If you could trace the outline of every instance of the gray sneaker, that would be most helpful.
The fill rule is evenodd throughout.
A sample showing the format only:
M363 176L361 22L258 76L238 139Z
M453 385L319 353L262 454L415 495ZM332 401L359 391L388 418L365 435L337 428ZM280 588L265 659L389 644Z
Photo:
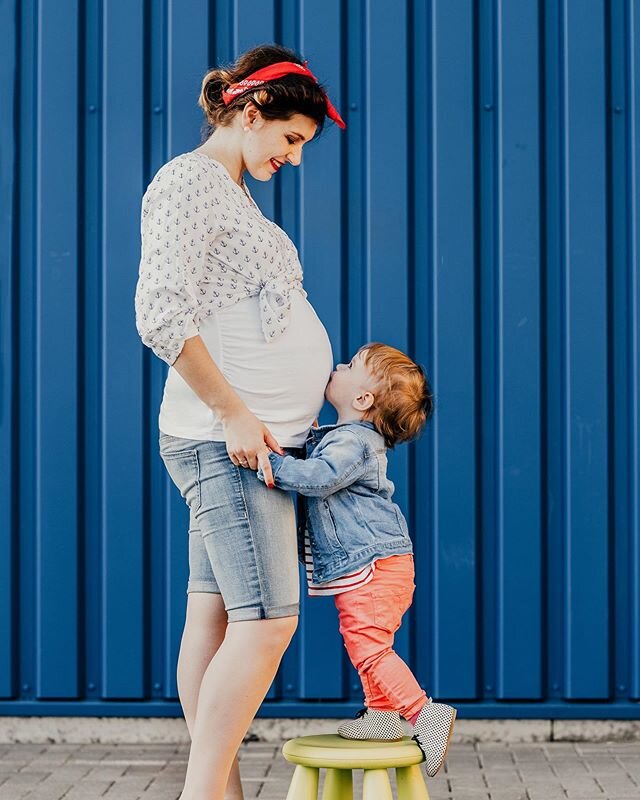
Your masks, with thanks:
M399 713L395 711L379 711L365 707L358 711L354 719L341 724L338 728L338 734L344 738L350 739L376 741L400 741L405 735Z
M414 734L413 738L423 752L425 757L427 774L432 777L437 773L445 759L452 733L457 712L455 708L441 703L427 702L421 710L414 726Z

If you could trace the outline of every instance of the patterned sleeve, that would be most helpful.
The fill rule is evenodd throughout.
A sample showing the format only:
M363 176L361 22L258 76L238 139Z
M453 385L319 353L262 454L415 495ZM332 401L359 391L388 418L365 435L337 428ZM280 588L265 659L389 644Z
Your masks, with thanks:
M156 174L143 196L141 210L141 257L135 295L136 326L143 343L167 364L172 365L180 354L185 340L198 334L198 302L196 297L197 275L202 266L207 245L205 235L207 226L202 224L197 187L204 178L200 173L198 165L189 160L181 163L175 161L165 164Z

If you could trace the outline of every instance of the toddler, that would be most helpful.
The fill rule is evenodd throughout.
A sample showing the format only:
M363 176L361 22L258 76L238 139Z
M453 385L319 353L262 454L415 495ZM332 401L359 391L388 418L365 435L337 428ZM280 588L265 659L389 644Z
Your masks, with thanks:
M337 424L312 428L306 441L306 459L269 453L275 485L284 490L294 490L304 497L304 538L300 550L306 566L310 595L334 595L344 646L362 681L366 707L337 730L340 735L348 739L395 741L404 737L400 715L412 724L415 740L425 755L427 774L433 777L444 762L456 715L456 708L429 699L404 661L393 650L394 635L411 603L415 587L412 543L400 508L391 499L395 485L388 479L386 449L418 436L433 411L432 396L424 370L401 351L378 342L363 346L347 365L339 364L327 383L325 396L338 412ZM261 469L257 476L264 481Z

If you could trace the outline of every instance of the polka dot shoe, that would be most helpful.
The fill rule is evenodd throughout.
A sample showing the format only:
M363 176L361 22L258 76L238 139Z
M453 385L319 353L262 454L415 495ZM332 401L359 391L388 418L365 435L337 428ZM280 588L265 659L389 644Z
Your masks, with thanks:
M405 736L399 713L395 711L378 711L374 709L369 710L366 707L358 711L354 719L341 724L338 728L338 734L344 738L375 741L399 741Z
M432 777L437 773L444 761L452 734L454 722L456 717L456 709L446 704L431 702L427 702L423 707L414 725L414 734L413 738L423 752L425 757L427 774Z

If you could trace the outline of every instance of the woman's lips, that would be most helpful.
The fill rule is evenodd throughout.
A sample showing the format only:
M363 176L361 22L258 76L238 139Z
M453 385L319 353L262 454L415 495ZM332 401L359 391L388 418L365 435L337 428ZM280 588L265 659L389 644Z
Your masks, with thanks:
M282 164L279 162L272 158L271 160L270 158L270 162L272 166L276 172L281 168Z

